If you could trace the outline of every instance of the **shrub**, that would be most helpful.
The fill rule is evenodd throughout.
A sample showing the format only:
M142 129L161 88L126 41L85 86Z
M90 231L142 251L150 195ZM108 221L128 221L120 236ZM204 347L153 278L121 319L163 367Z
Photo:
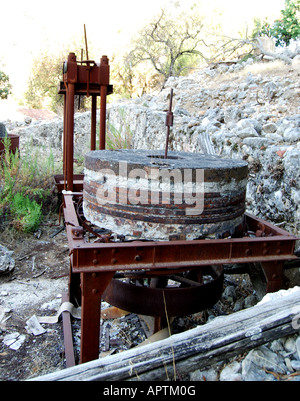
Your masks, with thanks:
M11 94L12 86L9 82L9 76L3 72L1 70L0 72L0 99L7 99L10 94Z
M20 158L18 151L14 154L9 150L10 141L8 137L4 141L5 150L0 161L0 222L11 226L20 231L29 232L35 231L38 227L41 221L43 213L49 213L49 206L53 207L53 200L54 196L53 189L54 161L52 153L45 158L41 156L41 152L28 146L25 150L25 154Z
M32 232L37 230L39 226L42 219L42 205L38 204L35 200L31 200L28 196L24 196L22 193L18 193L13 196L12 201L11 208L11 212L14 223L14 227L21 231L26 232Z

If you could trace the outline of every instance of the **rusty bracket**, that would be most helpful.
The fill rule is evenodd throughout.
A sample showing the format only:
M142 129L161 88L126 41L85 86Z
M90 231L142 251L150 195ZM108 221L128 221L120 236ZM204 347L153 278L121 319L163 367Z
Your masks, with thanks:
M71 229L72 239L76 241L77 240L83 241L81 240L83 240L84 232L83 227L77 226L73 226Z

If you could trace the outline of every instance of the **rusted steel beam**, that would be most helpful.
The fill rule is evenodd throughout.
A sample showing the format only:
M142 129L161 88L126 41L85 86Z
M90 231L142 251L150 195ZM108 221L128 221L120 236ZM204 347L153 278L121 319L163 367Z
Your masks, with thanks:
M81 346L80 363L84 363L99 358L99 340L100 326L101 304L101 298L107 286L113 277L114 273L98 273L88 274L82 273L81 276L82 303L81 316Z
M71 320L70 313L66 311L65 310L62 314L63 327L64 339L65 357L66 359L66 368L71 367L76 365L75 361L74 350L72 333ZM63 293L62 298L62 302L69 302L69 297L67 293Z
M70 83L68 86L67 105L67 141L66 139L67 147L67 191L73 191L73 169L74 147L74 84Z
M200 266L206 266L210 264L219 265L223 264L240 263L267 262L298 259L293 254L293 241L288 236L275 239L267 239L263 241L255 238L251 239L247 238L224 240L176 241L176 244L167 242L159 242L147 243L141 242L117 244L112 243L104 244L92 244L78 243L73 250L73 263L72 267L74 272L96 272L101 271L146 270L183 269L196 268Z
M76 83L75 84L75 95L86 96L87 94L87 84L78 82ZM94 95L96 96L100 96L100 84L98 83L90 83L89 86L89 92L90 96ZM65 86L63 82L61 82L60 85L58 94L64 95L67 91ZM109 95L113 93L113 86L108 84L107 89L107 95Z
M97 99L96 95L92 95L92 100L91 119L91 150L96 150L96 113L97 103Z
M100 116L100 134L99 149L103 151L106 147L106 105L107 87L105 86L101 86L101 97Z
M102 56L99 69L99 73L100 75L99 79L100 83L100 95L101 99L100 114L100 137L99 148L100 150L104 150L106 146L106 104L107 92L107 88L109 84L109 71L110 73L108 59L106 56Z
M60 188L60 192L62 189L67 190L66 186L67 168L67 105L66 94L65 92L64 99L64 111L63 130L63 178L62 176L63 180L62 182L64 187Z
M189 268L211 264L217 264L263 262L290 260L297 259L293 253L296 237L285 235L260 238L253 238L247 237L232 239L210 240L179 241L159 242L146 242L136 241L128 243L112 243L92 244L81 241L77 242L73 250L73 270L78 272L85 271L91 272L98 271L107 271L130 270L148 269L155 270L159 269L180 268L184 267Z
M262 269L266 278L267 283L266 290L267 293L270 293L279 291L282 287L284 277L283 273L284 265L284 261L281 261L277 260L275 261L269 262L265 262L261 263Z

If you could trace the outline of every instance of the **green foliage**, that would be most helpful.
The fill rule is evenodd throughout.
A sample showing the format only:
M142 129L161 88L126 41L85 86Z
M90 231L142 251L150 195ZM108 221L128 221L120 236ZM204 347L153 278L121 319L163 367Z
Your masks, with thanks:
M11 208L11 212L14 222L15 227L24 232L32 232L38 229L39 226L42 219L42 205L38 204L35 200L30 200L29 196L25 196L20 193L16 193L12 199Z
M280 46L289 45L292 39L296 39L300 37L300 0L285 0L285 9L281 11L281 18L271 23L266 20L262 22L258 19L255 20L255 28L252 36L266 36L275 38L276 42L276 46Z
M47 157L41 157L41 150L34 151L28 145L21 159L18 152L14 153L10 152L10 139L5 137L4 142L5 151L0 160L0 220L1 224L9 225L20 231L29 232L33 231L37 229L42 219L43 213L48 213L53 204L53 187L54 159L52 153Z
M9 82L9 76L6 74L4 72L0 71L0 99L7 99L9 95L10 94L11 94L12 85Z
M289 45L290 41L299 37L300 35L299 15L300 7L300 1L298 0L292 1L294 0L286 0L285 4L285 8L282 12L282 17L280 20L276 20L272 28L272 36L277 39L276 46L283 45Z
M269 19L264 19L262 22L259 18L255 18L254 21L254 29L252 33L252 37L263 36L272 37L272 23L267 20Z
M63 77L63 63L67 58L69 53L72 51L77 55L78 60L80 60L81 51L84 47L84 43L82 41L78 41L78 45L74 43L65 44L54 53L46 49L33 61L33 65L27 85L26 91L24 95L25 104L29 107L37 109L41 109L43 108L51 110L56 113L61 111L63 106L63 96L58 94L59 84Z
M135 36L131 42L129 50L123 55L114 56L112 67L112 75L114 82L114 92L126 97L141 96L154 90L162 88L169 77L174 76L186 75L191 70L199 63L199 60L205 59L202 50L203 46L206 46L204 42L203 21L196 9L187 10L182 8L177 2L172 2L169 8L161 9L160 13L147 22L144 26Z
M33 64L34 66L31 72L24 97L26 103L29 107L37 109L45 108L57 112L59 107L63 105L63 97L58 94L58 89L59 83L62 78L62 67L64 59L60 53L56 56L49 54L46 52L41 54L39 58L35 60Z
M195 65L195 59L199 59L199 57L203 57L202 53L198 50L199 43L203 41L201 34L203 24L199 16L193 12L188 13L183 12L179 15L172 14L163 8L160 13L142 29L134 42L134 48L131 52L130 56L132 65L136 65L142 62L147 62L151 64L155 71L161 75L165 81L172 76L179 76L185 73Z

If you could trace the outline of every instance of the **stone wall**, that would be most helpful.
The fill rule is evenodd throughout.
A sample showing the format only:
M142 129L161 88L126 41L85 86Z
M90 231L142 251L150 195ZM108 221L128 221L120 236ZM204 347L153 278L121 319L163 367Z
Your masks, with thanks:
M59 160L62 158L63 123L63 119L58 117L50 120L33 120L25 118L25 122L5 121L4 122L9 133L13 133L20 136L20 149L21 153L25 150L27 146L31 146L40 147L46 151L51 149ZM83 156L89 148L90 138L90 125L91 113L89 112L75 114L74 123L74 141L75 157Z

